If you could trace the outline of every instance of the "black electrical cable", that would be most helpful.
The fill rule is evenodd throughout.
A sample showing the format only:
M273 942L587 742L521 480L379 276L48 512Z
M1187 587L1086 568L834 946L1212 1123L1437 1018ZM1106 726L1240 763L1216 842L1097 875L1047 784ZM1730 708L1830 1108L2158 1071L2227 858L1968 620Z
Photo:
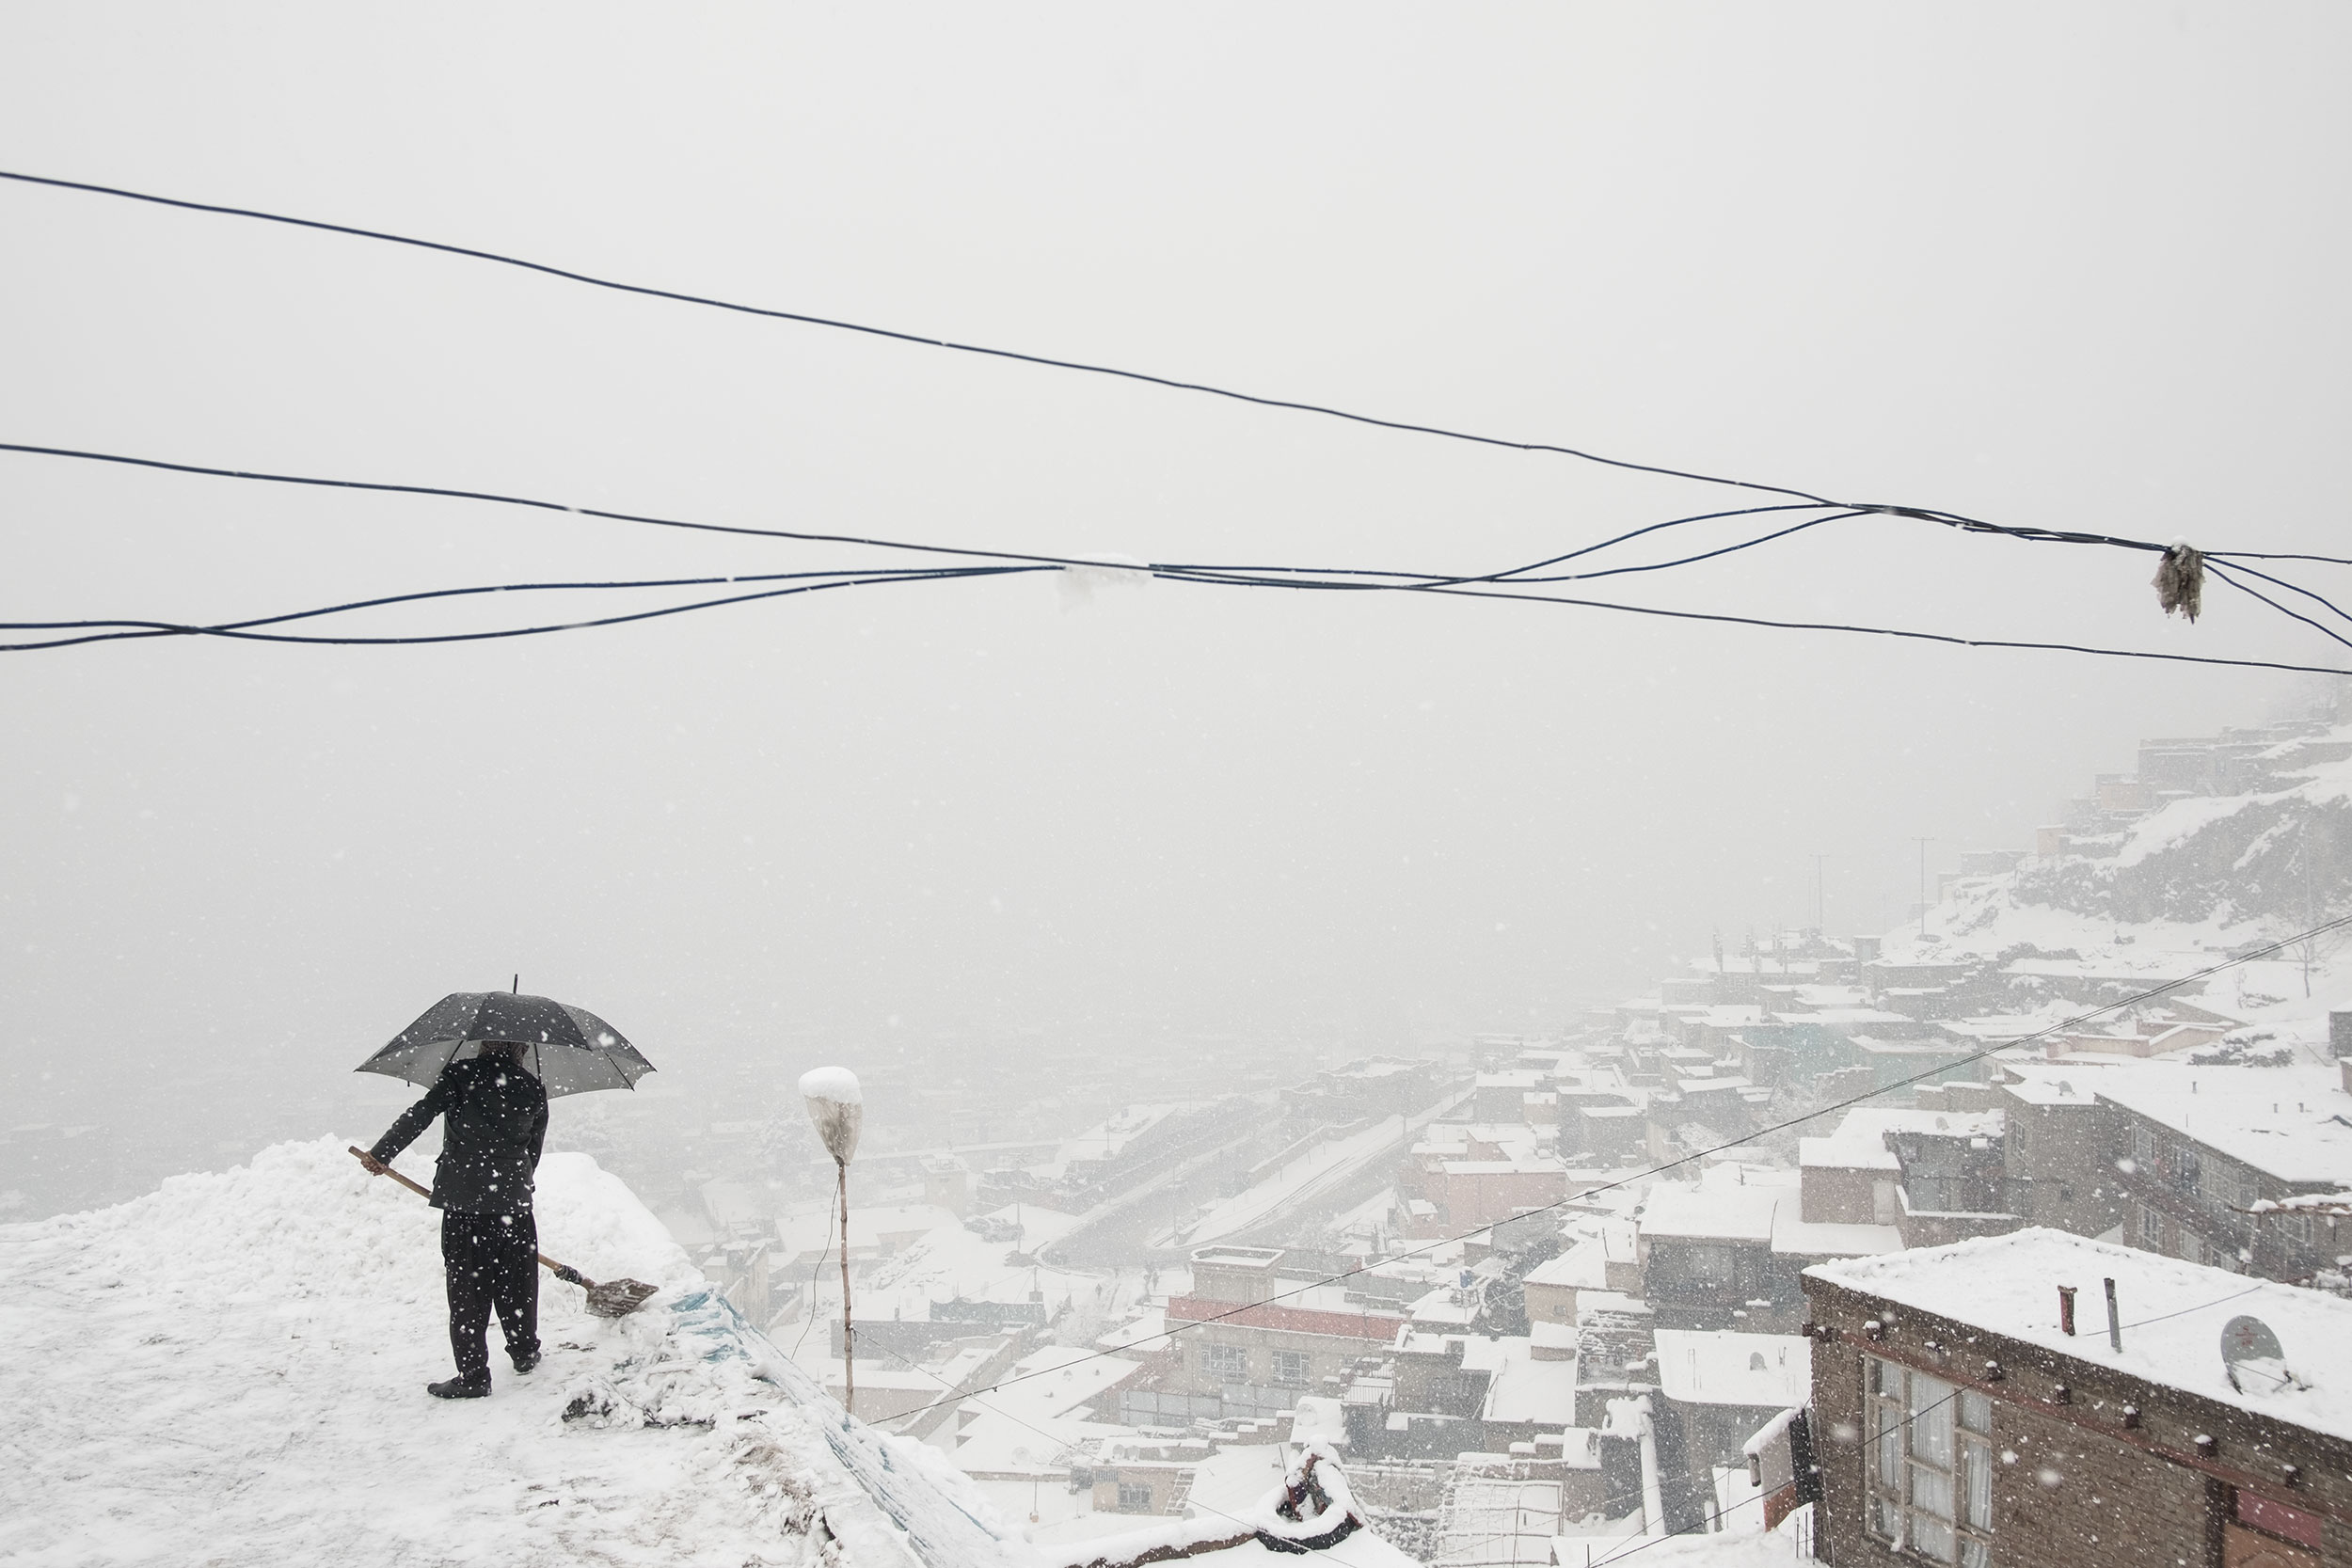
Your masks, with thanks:
M1787 621L1759 617L1676 610L1576 597L1422 584L1416 591L1440 595L1474 597L1599 610L1680 620L1735 625L1760 628L1830 632L1879 636L1965 647L2069 653L2106 657L2138 658L2177 663L2352 676L2352 668L2321 666L2057 642L1963 637L1957 635L1851 624ZM1211 578L1161 574L1169 580L1233 585L1306 589L1329 586L1268 578Z
M624 580L534 581L422 591L346 602L326 607L206 626L206 630L244 629L394 605L468 596L540 592L630 590L856 577L873 579L939 576L943 568L868 568ZM179 624L111 618L39 622L0 622L0 630L60 630L135 627L156 628L146 635L179 635Z
M841 544L924 553L1078 566L1096 566L1109 563L1086 559L925 544L877 537L717 524L576 505L536 498L453 487L328 478L199 465L94 451L0 441L0 451L180 473L277 484L469 500L656 527L713 533L771 538L803 543Z
M2233 564L2231 570L2259 578L2313 600L2340 618L2352 622L2352 615L2328 598L2311 590L2281 578L2241 564Z
M2318 631L2323 635L2348 648L2352 648L2352 641L2312 618L2291 609L2236 578L2232 570L2208 562L2205 567L2207 574L2248 594L2274 610Z
M254 209L202 202L82 182L0 169L0 180L356 237L504 265L608 290L967 354L1120 379L1267 407L1314 414L1369 426L1513 450L1551 452L1625 470L1789 496L1828 505L1824 499L1802 490L1611 457L1565 446L1489 436L1438 426L1385 419L1294 400L1281 399L1132 370L952 341L937 337L621 281L484 249Z
M1759 511L1813 510L1811 506L1778 506L1695 515L1647 526L1543 562L1486 576L1434 577L1422 574L1381 573L1392 582L1329 581L1320 578L1370 575L1350 569L1282 568L1281 574L1147 563L1138 568L1171 580L1315 590L1373 589L1512 598L1673 618L1784 629L1876 635L1972 647L1994 647L2312 673L2352 674L2350 669L2038 641L1964 638L1954 635L1834 623L1791 622L1479 589L1470 584L1553 580L1512 576L1571 559L1665 528ZM466 499L659 527L1024 562L1024 567L1115 567L1118 563L1084 558L931 545L870 536L723 525L574 505L530 497L451 487L338 479L232 468L26 443L0 442L3 451L278 484ZM478 641L619 624L776 594L723 599L632 615L497 631L417 638L336 639L273 637L222 630L212 634L259 641L378 643ZM191 624L139 622L140 630L0 645L0 652L30 651L138 637L199 634L207 629ZM2161 550L2162 546L2100 536L2058 536L2046 531L1983 527L1970 531ZM1851 508L1823 521L1869 513L1906 516L1956 526L1952 519L1907 508ZM1684 564L1798 531L1791 529L1720 550L1641 569ZM2325 632L2325 628L2257 594L2270 607ZM950 569L946 575L988 575L969 569ZM866 586L865 581L824 586Z
M475 632L379 637L303 636L249 631L242 627L330 615L396 601L502 592L499 587L437 591L346 603L241 623L213 625L125 619L82 622L12 624L21 626L99 626L119 628L43 641L0 643L0 654L174 636L214 636L244 641L315 645L410 645L497 640L620 625L738 604L833 589L1015 575L1068 569L1052 563L889 572L881 575L828 574L829 580L625 614ZM2352 675L2352 669L2052 642L1961 637L1949 634L1838 623L1792 622L1565 596L1460 588L1438 583L1413 585L1413 592L1588 609L1761 628L1870 635L1966 647L2053 652L2320 674ZM1162 569L1151 574L1163 579L1208 586L1265 587L1308 591L1356 586L1306 581L1182 573ZM520 585L557 588L628 587L632 584L574 584ZM758 580L742 577L719 580Z
M1998 524L1936 509L1884 503L1833 502L1807 490L1616 458L1559 444L1525 441L1385 418L1115 367L954 341L911 332L626 282L497 252L349 225L16 171L0 170L0 180L34 186L102 196L171 209L234 217L354 237L509 266L593 287L957 352L1121 379L1263 406L1314 414L1378 428L1519 451L1551 452L1625 470L1780 495L1819 505L1930 521L1968 531L1998 533L2026 541L2085 544L2160 552L2166 546L2106 534ZM2336 560L2332 558L2273 556L2266 559Z
M847 578L704 600L646 610L565 622L470 632L368 637L284 634L240 629L233 623L216 626L159 622L115 622L108 625L138 627L34 642L0 643L0 652L29 651L89 643L172 636L219 637L241 641L332 646L388 646L482 641L620 625L728 606L831 590L1009 575L1058 569L1051 566L1014 565L941 569L918 574ZM358 608L355 604L269 619L295 619Z
M2201 551L2207 558L2233 561L2261 560L2265 561L2300 561L2337 565L2352 566L2352 559L2312 554L2287 552Z
M1831 509L1834 503L1781 503L1692 515L1648 525L1557 556L1496 573L1464 577L1358 568L1322 568L1278 565L1225 564L1192 562L1166 562L1165 570L1184 572L1225 572L1249 574L1309 574L1334 577L1366 577L1406 579L1417 583L1501 581L1575 559L1661 530L1719 519L1765 513Z

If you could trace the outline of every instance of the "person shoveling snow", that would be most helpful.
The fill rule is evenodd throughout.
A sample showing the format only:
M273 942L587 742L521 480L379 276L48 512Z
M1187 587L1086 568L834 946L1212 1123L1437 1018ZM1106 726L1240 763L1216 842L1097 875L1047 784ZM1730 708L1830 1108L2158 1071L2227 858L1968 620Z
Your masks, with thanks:
M585 1010L517 993L454 993L428 1011L358 1069L430 1085L427 1095L404 1114L369 1151L353 1150L372 1174L399 1176L389 1164L437 1118L444 1119L443 1144L429 1198L442 1212L441 1241L455 1377L428 1385L427 1392L443 1399L480 1399L490 1392L486 1323L495 1308L515 1371L528 1374L539 1361L536 1263L548 1262L560 1275L590 1289L590 1308L607 1316L630 1310L652 1290L626 1280L599 1287L539 1255L532 1196L548 1130L549 1095L632 1085L653 1067L609 1025Z
M389 1174L389 1163L437 1117L445 1118L444 1140L429 1201L443 1212L440 1235L455 1377L427 1385L428 1393L443 1399L480 1398L490 1393L486 1323L495 1307L515 1371L528 1374L542 1358L537 1330L537 1236L532 1204L535 1174L543 1150L548 1117L546 1090L520 1064L516 1042L485 1041L477 1055L449 1063L431 1090L359 1158L373 1175Z

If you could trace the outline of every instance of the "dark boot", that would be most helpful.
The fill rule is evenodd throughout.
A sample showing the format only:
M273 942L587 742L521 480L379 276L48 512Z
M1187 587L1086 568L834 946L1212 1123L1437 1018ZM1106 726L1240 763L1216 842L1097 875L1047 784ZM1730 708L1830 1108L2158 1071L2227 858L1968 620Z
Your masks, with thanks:
M530 1373L542 1360L542 1352L536 1345L525 1350L510 1351L510 1357L515 1370L518 1375Z
M437 1398L450 1400L486 1398L491 1391L491 1380L485 1370L476 1373L457 1376L441 1382L427 1385L427 1392Z

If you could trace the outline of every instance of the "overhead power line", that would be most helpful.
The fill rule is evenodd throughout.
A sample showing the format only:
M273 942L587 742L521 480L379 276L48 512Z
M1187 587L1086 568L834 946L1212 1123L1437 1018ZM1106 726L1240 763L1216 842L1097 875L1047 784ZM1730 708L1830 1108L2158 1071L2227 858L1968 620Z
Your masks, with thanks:
M1562 445L1493 436L1424 423L1388 419L1295 400L1274 397L1145 372L962 341L920 333L628 282L491 250L257 209L219 204L22 172L0 170L0 180L170 208L338 234L512 267L600 289L1046 368L1110 377L1261 406L1318 415L1373 427L1514 450L1554 453L1621 469L1777 494L1830 505L1824 499L1804 490L1616 458Z
M1075 372L1105 376L1381 428L1512 450L1551 452L1613 467L1792 498L1792 502L1679 518L1539 562L1503 572L1448 577L1362 568L1151 566L1153 575L1242 586L1479 594L1471 585L1516 586L1672 570L1743 551L1835 521L1881 515L2035 543L2064 543L2163 553L2165 545L2113 534L2001 524L1937 509L1879 502L1838 502L1804 489L1614 457L1563 444L1522 440L1369 414L1120 367L980 344L621 280L488 249L318 219L16 171L0 170L0 180L169 209L310 230L506 266L600 289ZM1063 567L1110 564L1083 559L660 518L455 488L369 483L201 467L110 453L8 443L2 450L282 483L478 499L680 529L853 545ZM1482 596L1519 597L1587 608L1772 628L1884 636L1943 643L2330 674L2352 673L2335 667L2101 647L2069 642L1973 638L1889 627L1718 614L1490 590ZM210 635L290 642L404 643L493 640L637 621L815 590L815 585L585 621L436 636L344 638L260 632L250 625L144 622L84 626L87 636L0 645L0 651L23 651L145 636ZM1771 533L1667 561L1544 576L1535 573L1648 531L1745 512L1822 511ZM2216 576L2265 605L2348 648L2352 641L2215 567ZM2205 551L2207 561L2308 560L2352 565L2335 557ZM2312 590L2249 568L2245 569L2344 616L2344 611ZM270 619L309 619L392 601L362 600ZM878 578L820 586L880 586ZM443 590L430 597L489 590Z
M1912 518L1969 531L1998 533L2028 541L2094 545L2159 552L2165 546L2109 534L1999 524L1938 509L1893 503L1842 501L1802 488L1616 457L1565 444L1504 437L1425 422L1394 419L1128 368L975 343L927 334L621 280L502 252L321 219L19 171L0 170L0 181L328 233L476 261L628 294L1073 372L1104 376L1276 409L1316 415L1366 426L1502 449L1551 453L1624 470L1782 496L1820 506Z
M1524 591L1529 586L1680 568L1756 547L1819 525L1863 515L1859 511L1792 502L1704 513L1656 523L1518 567L1496 572L1442 574L1354 567L1248 567L1165 562L1122 563L1089 558L901 540L879 536L711 523L467 488L278 473L27 443L0 442L0 451L271 484L458 499L669 529L807 543L844 545L956 558L1005 565L837 569L832 572L599 582L536 582L446 589L365 598L244 621L203 623L126 618L0 623L0 630L71 632L74 635L0 644L0 652L29 651L167 636L216 636L244 641L330 645L400 645L490 641L625 624L836 588L1078 568L1130 569L1168 580L1216 586L1328 592L1397 592L1518 601L1766 629L1875 636L1971 648L1994 648L2322 674L2352 675L2352 668L2119 648L2071 642L1986 638L1839 622L1804 621L1684 610ZM765 581L796 575L834 579L635 612L470 632L404 636L326 636L273 632L259 628L395 604L504 593L656 588L705 582ZM1826 514L1728 546L1653 563L1567 573L1544 571L1666 529L1733 517L1795 511ZM2326 632L2326 628L2250 589L2233 582L2279 612Z
M217 637L239 641L320 645L357 646L419 645L492 641L634 623L723 607L833 590L1011 575L1058 569L1045 566L1004 565L876 574L823 574L828 578L638 611L551 623L465 632L373 636L278 633L252 628L392 604L482 594L550 590L677 586L679 579L636 583L534 583L441 590L382 597L242 622L207 625L126 620L53 623L0 623L0 630L111 627L38 641L0 643L0 652L30 651L107 641L174 636ZM757 577L705 580L758 581Z

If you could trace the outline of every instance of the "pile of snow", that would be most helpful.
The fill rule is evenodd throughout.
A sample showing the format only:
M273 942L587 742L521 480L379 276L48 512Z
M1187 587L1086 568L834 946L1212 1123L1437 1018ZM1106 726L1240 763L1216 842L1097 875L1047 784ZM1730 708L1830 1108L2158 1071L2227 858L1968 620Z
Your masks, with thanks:
M1010 1568L1035 1560L937 1452L854 1422L717 1295L626 1186L582 1154L548 1154L537 1188L542 1247L594 1278L639 1277L661 1288L643 1310L618 1322L587 1317L580 1291L542 1275L543 1366L525 1378L508 1372L492 1324L494 1395L480 1402L439 1402L422 1386L450 1372L436 1212L392 1182L369 1178L333 1138L271 1147L236 1170L170 1179L156 1193L115 1208L0 1229L0 1499L11 1560L34 1565L331 1561L342 1568L437 1562L823 1564L834 1568Z

